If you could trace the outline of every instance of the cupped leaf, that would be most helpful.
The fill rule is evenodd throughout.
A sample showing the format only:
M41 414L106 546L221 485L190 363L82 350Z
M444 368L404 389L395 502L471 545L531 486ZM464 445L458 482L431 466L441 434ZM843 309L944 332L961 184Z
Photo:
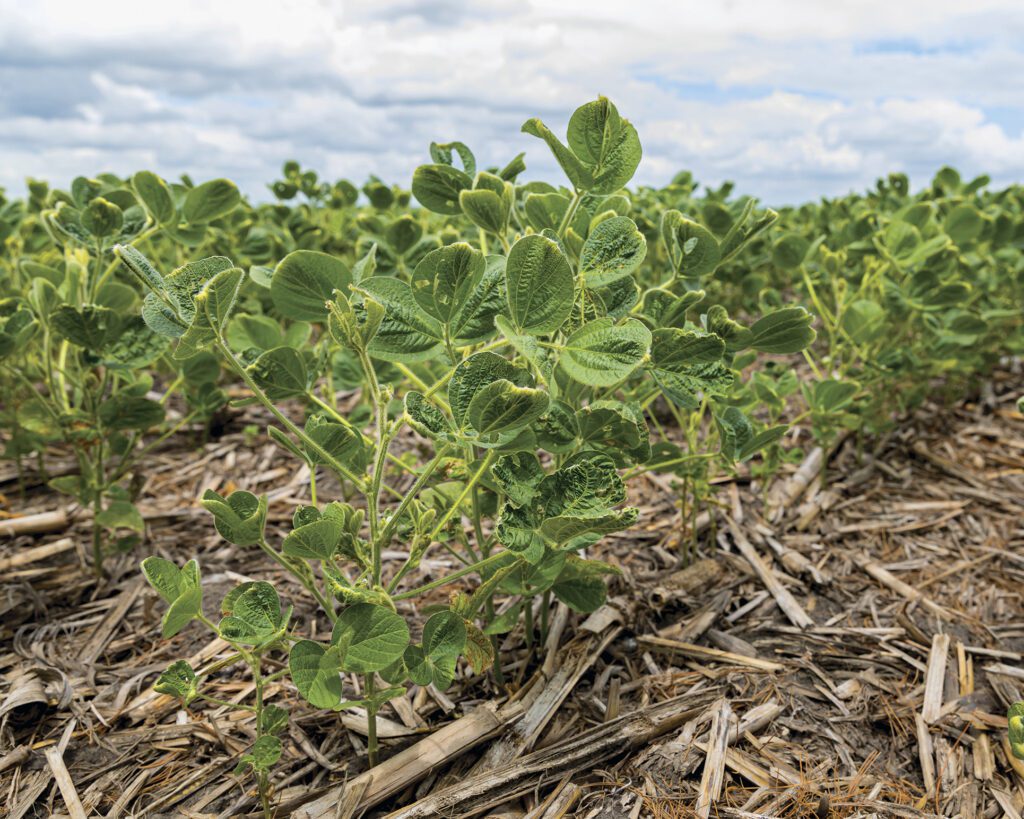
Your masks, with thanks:
M169 605L162 622L162 634L165 638L174 636L202 611L202 593L198 563L194 560L189 560L181 569L166 559L153 556L142 561L141 568L146 579L149 583Z
M500 235L507 229L509 214L509 202L493 190L479 189L477 190L461 190L459 197L459 204L462 211L473 223L482 229Z
M304 356L292 347L282 346L264 352L246 369L253 380L272 400L280 400L305 394L308 387L308 373Z
M405 650L404 659L411 679L419 685L433 685L442 690L448 687L454 679L457 659L465 648L467 633L464 620L452 611L442 611L431 616L424 627L422 645L409 645Z
M510 316L518 329L532 335L545 335L553 333L562 326L571 313L574 297L574 278L568 262L556 243L541 235L530 235L522 238L513 245L506 264L506 292Z
M202 184L190 190L185 199L183 207L183 216L189 224L206 224L228 214L238 206L241 200L240 192L234 183L226 179L215 179Z
M328 518L322 518L296 528L285 537L281 548L286 555L306 559L328 560L335 554L344 530L340 523Z
M491 469L492 478L503 493L516 505L525 506L532 500L545 474L536 455L531 452L520 452L503 455L496 460Z
M552 591L557 598L575 611L583 613L592 612L604 605L607 595L607 588L602 576L612 574L622 574L619 570L608 564L593 560L585 560L570 554L552 587Z
M467 243L458 242L430 252L417 265L411 277L412 292L418 305L428 314L442 323L448 324L454 316L465 307L469 298L484 276L486 264L484 255Z
M331 300L335 290L345 291L352 282L352 275L344 262L328 254L312 250L296 250L284 257L274 270L270 287L271 298L282 315L293 320L312 321L324 321L327 317L327 302Z
M589 386L611 386L628 377L640 364L648 353L652 338L650 330L641 322L635 319L629 319L618 325L610 318L602 318L585 324L579 328L566 340L559 359L559 366L574 380Z
M240 775L248 766L258 773L263 773L270 770L279 760L283 752L282 742L275 736L265 735L258 738L249 752L242 755L234 771L235 776Z
M601 222L593 229L584 243L580 259L580 272L587 287L594 288L602 287L632 275L641 265L647 253L646 239L631 218L624 216L617 216Z
M437 440L448 439L453 433L450 423L443 413L421 393L416 391L410 391L405 395L404 404L405 412L408 423L421 435Z
M549 397L543 390L519 386L505 379L499 379L488 384L476 392L467 409L466 420L482 436L491 436L524 428L538 419L548 410Z
M107 430L144 430L159 424L165 419L165 408L163 404L143 397L119 393L106 400L99 406L98 415L100 421Z
M376 358L407 363L422 361L432 358L440 349L444 337L442 327L436 319L425 312L417 303L410 286L401 280L391 277L375 276L366 280L360 285L361 289L385 309L377 332L366 348Z
M750 329L749 346L759 351L769 353L795 353L807 348L814 340L816 336L815 331L810 327L814 317L803 307L791 307L778 310L758 320Z
M304 699L317 708L330 709L337 705L342 700L343 690L341 678L340 650L335 646L325 647L318 643L310 640L300 640L293 645L289 652L289 671L296 688Z
M101 353L116 339L120 331L121 319L117 312L106 307L87 304L79 309L71 305L63 305L51 314L49 321L51 326L59 336L77 346L95 353Z
M232 642L253 645L259 645L276 636L282 626L284 620L280 599L276 590L271 584L264 581L256 581L248 584L242 592L233 598L230 613L220 621L219 630L223 638Z
M521 387L533 387L533 382L529 372L515 366L506 359L492 352L484 351L475 354L466 359L457 366L448 384L448 397L453 417L457 426L464 427L468 420L467 415L471 404L478 392L491 383L500 380L504 380Z
M472 188L472 179L468 173L446 164L432 164L418 167L414 172L411 187L412 193L420 204L432 212L448 215L458 215L461 211L459 202L460 192Z
M794 270L802 264L811 244L803 237L798 234L790 233L778 238L772 247L772 263L783 270Z
M1010 746L1014 756L1018 759L1024 759L1024 703L1018 702L1010 706L1007 713L1008 729L1008 738Z
M171 192L165 181L155 174L149 171L140 171L133 176L131 180L132 187L150 215L156 223L161 224L172 222L176 214L174 203Z
M154 691L180 699L185 708L198 696L197 675L189 663L183 660L178 660L171 664L166 670L161 673L153 687Z
M226 498L211 490L206 490L201 501L203 507L213 515L217 532L233 545L247 546L259 543L262 538L266 520L268 499L266 495L258 497L248 491L238 490Z
M593 193L613 193L629 182L638 167L642 154L641 144L635 128L626 120L621 118L615 106L606 98L600 97L595 101L585 104L574 111L570 119L567 131L568 144L573 153L589 168L593 181L586 188Z
M718 241L710 231L699 223L687 218L677 210L668 210L662 217L660 228L662 237L668 251L677 275L687 279L694 279L708 275L714 271L721 259L721 249Z
M359 673L369 673L382 670L401 658L409 642L409 629L404 619L389 608L368 603L359 603L345 609L337 620L332 635L332 644L337 647L342 656L341 665L344 670Z
M505 291L505 256L486 256L484 273L477 281L449 322L450 334L456 347L463 347L481 342L493 336L496 330L496 321L506 308Z

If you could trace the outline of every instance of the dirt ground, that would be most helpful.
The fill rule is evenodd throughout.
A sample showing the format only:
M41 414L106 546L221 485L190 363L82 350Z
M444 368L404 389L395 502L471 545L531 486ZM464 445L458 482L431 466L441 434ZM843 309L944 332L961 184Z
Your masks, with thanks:
M280 681L266 695L293 714L274 781L279 815L337 817L362 815L540 817L1019 817L1024 806L1024 765L1008 754L1005 713L1024 680L1024 420L1013 404L1024 389L1022 376L999 372L976 399L948 409L927 404L879 441L846 440L806 488L788 476L764 488L746 473L718 484L714 508L691 533L680 509L678 491L665 476L646 476L633 490L642 515L635 531L605 539L597 555L620 566L606 607L587 617L552 606L546 647L527 648L521 628L506 637L501 654L509 686L465 668L449 692L415 688L383 711L384 773L365 777L365 727L356 714L317 713ZM63 498L31 484L22 496L13 469L0 475L8 513L67 512L49 531L0 539L0 816L235 817L258 811L250 779L230 775L254 735L250 714L196 701L187 711L149 689L158 673L178 657L208 667L227 649L196 624L169 641L158 634L162 606L142 580L136 565L145 554L201 561L208 607L240 580L274 578L304 631L323 633L327 627L303 594L260 551L235 548L221 540L197 500L207 488L269 492L273 534L305 496L307 475L264 438L246 441L254 416L234 418L219 437L201 446L187 436L174 439L147 464L141 503L148 527L145 544L108 560L109 576L98 583L86 568L89 520ZM226 701L250 696L252 685L237 666L214 673L212 694ZM449 568L449 557L438 550L420 568L427 581ZM683 556L695 535L700 557L684 568Z

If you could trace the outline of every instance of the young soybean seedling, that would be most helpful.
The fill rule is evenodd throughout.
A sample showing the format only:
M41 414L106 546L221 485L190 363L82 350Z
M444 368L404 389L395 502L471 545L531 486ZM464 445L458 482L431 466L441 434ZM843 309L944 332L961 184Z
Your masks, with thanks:
M310 503L295 509L290 530L278 543L265 534L266 500L243 491L203 498L222 537L242 548L259 548L308 591L332 624L331 640L313 640L296 633L270 583L244 584L226 597L219 625L205 618L195 563L165 569L170 581L146 574L170 604L164 631L198 619L231 643L257 679L257 746L246 759L268 804L269 767L281 750L263 717L261 657L287 653L287 676L307 702L323 710L366 709L369 764L377 762L376 714L411 684L449 687L463 656L478 673L491 666L501 680L495 636L523 625L527 645L534 639L534 598L541 596L542 631L552 597L583 613L602 606L612 566L584 555L600 538L632 527L639 512L627 504L627 479L695 457L742 460L779 436L779 429L759 430L737 408L718 404L737 375L729 367L737 350L800 350L814 338L807 311L787 307L745 328L714 304L704 316L688 315L699 302L690 285L735 253L772 218L747 211L723 242L679 216L666 216L672 266L647 288L637 282L648 242L629 215L629 197L620 191L636 170L641 150L636 132L608 100L598 99L572 114L566 147L537 119L523 127L549 144L571 184L571 190L517 184L521 156L501 170L477 171L472 151L460 143L431 146L434 163L417 169L411 188L423 207L446 218L441 233L472 241L434 241L422 235L435 218L424 210L391 223L388 272L378 271L376 242L355 264L311 249L291 252L261 284L220 256L189 263L163 277L127 251L123 261L152 292L147 320L154 331L177 337L176 359L211 351L241 380L273 419L267 432L281 447L310 466ZM682 413L715 413L721 450L692 453L652 448L648 419L651 405L662 398ZM287 326L267 327L272 346L238 346L256 333L230 336L245 287L258 287ZM408 603L458 581L461 589L427 619L416 642ZM338 410L333 390L319 388L339 373L361 386L361 409L347 416ZM176 664L160 684L187 700L201 695L202 674ZM415 579L423 558L442 547L462 565L427 582ZM314 479L318 468L333 471L348 495L325 503ZM391 449L399 434L413 435L418 447L400 458ZM306 404L307 420L296 424L282 408L287 400ZM494 595L516 598L506 615L494 615ZM398 548L403 559L386 567L383 552ZM358 694L345 686L349 673L363 678Z
M169 341L138 316L140 293L118 277L122 267L112 248L117 244L123 255L137 254L134 244L156 240L183 223L205 232L208 224L232 211L241 199L233 183L221 180L191 189L177 206L170 187L156 175L141 171L128 184L115 178L75 179L69 192L48 191L40 204L32 244L45 250L46 263L23 258L14 270L15 309L5 317L0 338L0 366L16 384L8 395L22 452L36 450L42 475L47 475L42 453L50 443L59 442L70 448L79 466L76 473L53 478L48 484L92 510L92 563L100 575L108 535L129 533L114 542L120 548L130 547L144 531L143 518L134 504L139 486L132 473L153 446L221 401L211 383L188 414L145 447L140 444L146 432L164 426L167 402L188 377L195 378L196 368L181 368L156 400L149 395L155 385L151 370L165 357Z

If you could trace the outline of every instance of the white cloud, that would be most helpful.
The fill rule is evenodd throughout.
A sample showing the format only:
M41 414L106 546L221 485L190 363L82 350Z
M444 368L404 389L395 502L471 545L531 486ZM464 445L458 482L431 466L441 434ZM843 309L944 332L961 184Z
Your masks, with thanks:
M684 166L710 185L732 177L739 187L777 204L865 187L890 170L906 170L919 185L943 162L958 165L966 175L989 171L998 183L1024 178L1024 102L1015 79L1024 73L1024 8L1015 0L857 0L852 2L644 0L635 2L472 0L318 0L145 3L0 0L0 184L18 191L25 176L43 176L65 186L74 174L151 168L167 175L230 176L259 197L285 158L294 157L326 174L361 181L372 172L405 185L431 140L463 139L485 164L501 164L524 149L531 175L558 175L544 145L518 132L523 119L538 114L560 131L574 106L603 92L637 125L646 151L638 180L661 184Z

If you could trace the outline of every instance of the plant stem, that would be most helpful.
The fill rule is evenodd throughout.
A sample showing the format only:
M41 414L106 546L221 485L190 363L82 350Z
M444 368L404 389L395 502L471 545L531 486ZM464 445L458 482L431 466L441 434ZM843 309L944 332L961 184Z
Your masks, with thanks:
M471 492L495 458L495 450L489 450L480 466L463 489L459 496L441 519L435 526L430 535L430 541L435 540L444 527L457 511L466 498Z
M365 674L365 685L367 701L367 741L368 763L371 768L375 767L378 763L377 711L373 698L375 691L375 676L373 672Z
M301 430L279 410L254 381L232 352L221 339L217 337L215 344L230 366L243 380L260 403L293 435L341 476L350 481L361 491L365 493L367 486L365 477L357 476Z
M582 196L578 191L574 191L573 197L559 226L557 233L559 237L563 236L570 225L581 202Z
M502 564L518 559L514 554L508 551L503 551L457 570L443 577L417 588L394 595L392 599L396 601L415 597L426 592L448 584L467 575L480 572L484 569L489 567L500 568Z

